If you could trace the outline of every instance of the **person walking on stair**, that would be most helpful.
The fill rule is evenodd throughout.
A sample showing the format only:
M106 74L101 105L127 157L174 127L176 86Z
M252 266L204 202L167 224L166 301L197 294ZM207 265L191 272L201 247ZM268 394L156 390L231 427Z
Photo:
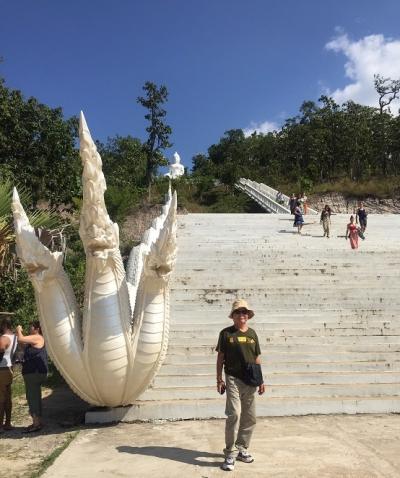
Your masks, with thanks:
M294 211L296 206L297 199L294 193L293 192L288 202L288 206L291 214L294 215Z
M303 216L302 213L301 205L300 201L297 201L294 211L294 220L293 227L297 227L298 231L298 234L301 234L301 230L303 226L304 222Z
M248 451L252 434L256 425L255 394L257 390L261 396L265 391L261 370L261 353L257 333L247 325L248 320L254 316L254 312L248 306L246 300L238 299L233 303L231 312L229 316L233 321L233 325L224 329L220 332L216 351L218 352L216 369L217 375L217 389L220 394L226 393L226 406L225 413L227 417L225 425L225 446L224 450L225 460L220 468L226 471L233 471L236 459L245 463L250 463L255 460ZM225 382L222 377L223 366L225 370Z
M350 245L352 249L358 249L359 230L360 230L355 223L353 214L350 217L350 221L347 225L346 230L346 241L349 237L350 241Z
M360 223L361 231L364 233L367 227L367 213L364 207L363 202L360 202L358 208L356 212L356 223Z
M321 213L320 222L322 224L324 233L324 237L326 236L328 239L330 236L330 231L331 221L330 217L331 215L331 210L329 206L330 205L325 205L325 206Z

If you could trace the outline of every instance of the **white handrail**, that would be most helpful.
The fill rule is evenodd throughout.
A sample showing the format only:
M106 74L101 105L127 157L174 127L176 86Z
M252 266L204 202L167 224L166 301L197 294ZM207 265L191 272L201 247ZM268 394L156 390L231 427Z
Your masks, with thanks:
M237 188L242 190L259 203L264 208L269 212L280 213L291 213L287 206L289 205L289 196L282 193L280 193L285 205L279 204L276 200L279 191L262 183L258 183L253 181L242 177L236 185ZM319 214L318 211L308 207L306 211L310 214Z
M254 200L262 207L268 211L268 212L282 214L290 214L290 210L285 207L277 202L268 195L261 191L257 188L253 186L249 180L241 179L236 185L237 188L243 191Z

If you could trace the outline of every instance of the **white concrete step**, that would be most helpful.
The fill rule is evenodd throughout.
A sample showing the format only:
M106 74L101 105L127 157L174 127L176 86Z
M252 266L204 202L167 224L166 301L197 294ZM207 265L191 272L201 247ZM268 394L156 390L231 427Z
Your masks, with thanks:
M367 362L348 361L342 362L338 361L322 362L267 362L263 364L263 371L266 376L272 373L298 373L313 372L317 373L330 372L359 373L357 372L378 372L393 371L400 372L400 360L397 361ZM159 376L170 376L174 375L180 377L198 375L212 375L214 380L215 364L215 360L209 363L195 363L185 364L179 363L173 364L165 364L159 372Z
M400 400L399 396L383 397L367 397L363 398L349 396L326 398L268 398L264 396L257 399L257 416L286 416L316 414L396 413L400 411ZM132 422L139 420L144 421L159 419L198 419L225 418L224 412L225 406L225 396L213 399L197 400L181 400L137 401L132 407L121 407L90 412L86 417L86 423L108 423L117 421Z
M301 373L285 372L265 374L264 380L268 386L275 385L304 385L347 384L351 386L357 384L387 384L389 383L400 384L400 373L391 371L371 372L328 372L324 371L319 373L311 372ZM163 375L159 374L154 381L154 388L165 388L186 387L190 386L199 387L208 386L215 383L215 373L214 372L207 374L198 374L191 376L184 375L180 376L176 375Z
M332 346L315 344L300 344L292 345L288 344L276 345L270 345L266 348L261 347L263 355L267 357L277 353L310 353L314 354L327 353L344 353L349 354L354 352L359 353L375 353L391 351L396 353L400 352L400 344L383 344L367 345L350 344L348 345L339 345L333 344ZM215 357L215 345L181 346L172 343L168 349L168 354L176 354L182 357L187 357L192 355L211 355Z
M308 337L333 336L342 335L346 336L363 335L367 336L390 335L400 336L400 327L391 327L386 321L384 325L369 326L365 323L354 323L350 327L348 323L331 323L327 325L320 324L310 328L310 323L303 322L294 324L290 323L283 327L281 323L263 323L257 322L256 327L259 332L262 330L265 335L276 337ZM221 327L216 324L209 324L208 328L195 331L192 323L191 326L178 328L176 324L170 328L170 337L175 339L184 338L206 337L208 339L215 341Z
M386 334L375 335L361 332L358 335L353 333L349 334L342 329L337 329L339 333L327 335L323 334L319 335L299 334L298 336L294 334L273 334L267 333L264 328L259 345L267 344L264 349L267 354L270 346L271 345L330 345L356 344L360 345L385 344L400 345L400 335L392 331ZM182 334L171 333L171 338L175 346L189 347L194 346L211 346L217 342L215 335L191 334L188 333Z
M334 363L392 363L400 361L398 352L385 350L384 352L354 352L350 354L347 352L340 352L336 350L332 352L325 350L321 353L312 353L308 351L305 353L292 352L278 353L271 353L263 354L263 364L283 364L287 363L294 364L299 363L304 364L323 363L327 364ZM186 365L201 364L212 364L212 367L215 367L216 359L215 353L211 354L189 354L182 361L182 354L178 354L168 353L160 372L160 374L165 366L173 364L182 364Z
M282 399L293 398L326 398L328 399L350 395L357 398L374 397L380 397L397 396L400 400L400 393L398 384L390 384L380 384L354 384L350 386L347 384L337 384L333 385L325 384L316 385L312 384L304 385L275 385L267 386L265 394L265 399L278 398ZM209 386L198 387L194 385L164 388L160 387L149 389L143 395L142 399L154 401L161 400L168 394L171 398L178 400L196 400L211 399L215 398L216 392L216 386L210 383Z

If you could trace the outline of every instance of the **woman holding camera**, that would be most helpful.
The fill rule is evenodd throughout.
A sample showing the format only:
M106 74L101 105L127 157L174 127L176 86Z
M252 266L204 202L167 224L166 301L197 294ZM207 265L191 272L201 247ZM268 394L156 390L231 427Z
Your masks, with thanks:
M46 379L48 371L48 363L47 354L40 324L38 321L33 321L30 327L30 335L24 336L21 326L17 326L16 330L19 343L25 344L22 373L25 384L26 394L30 414L32 418L32 424L25 430L29 433L39 431L42 427L42 408L41 387Z

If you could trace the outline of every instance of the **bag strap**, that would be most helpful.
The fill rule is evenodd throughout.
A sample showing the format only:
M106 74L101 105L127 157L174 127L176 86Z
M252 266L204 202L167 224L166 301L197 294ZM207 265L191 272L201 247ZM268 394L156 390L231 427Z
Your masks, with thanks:
M14 336L11 350L10 355L10 359L12 364L13 364L15 355L16 354L17 344L17 336L15 333Z

